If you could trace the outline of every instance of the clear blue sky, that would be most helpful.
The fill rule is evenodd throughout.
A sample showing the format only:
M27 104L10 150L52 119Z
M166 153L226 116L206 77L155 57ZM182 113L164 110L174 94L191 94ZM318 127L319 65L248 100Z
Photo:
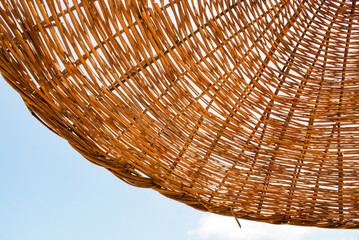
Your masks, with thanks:
M258 240L305 240L317 239L338 240L359 240L359 230L326 230L315 228L291 227L286 226L280 227L268 224L259 224L241 220L242 226L240 230L232 218L225 218L200 212L182 204L166 198L152 190L136 188L125 184L103 168L93 165L72 149L65 141L51 132L30 115L17 93L6 84L0 76L0 134L0 240L100 240L115 239L138 240L147 239L152 240L195 240L199 239Z

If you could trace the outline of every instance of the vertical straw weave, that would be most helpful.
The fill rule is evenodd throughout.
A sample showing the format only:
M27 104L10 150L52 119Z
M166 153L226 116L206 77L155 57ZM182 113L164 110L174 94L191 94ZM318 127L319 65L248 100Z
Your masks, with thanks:
M272 0L268 1L198 0L149 1L143 0L0 0L0 71L4 78L21 96L32 114L51 130L65 139L88 160L109 170L125 182L138 187L152 188L166 196L201 210L241 218L267 222L335 228L359 228L359 222L359 121L359 7L356 1L316 0Z

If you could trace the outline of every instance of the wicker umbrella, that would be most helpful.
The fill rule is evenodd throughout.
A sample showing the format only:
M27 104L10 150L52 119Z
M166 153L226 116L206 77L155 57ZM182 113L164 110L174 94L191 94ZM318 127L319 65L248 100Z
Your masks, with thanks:
M0 71L4 78L21 96L32 114L53 132L64 138L88 160L106 168L122 180L137 187L151 188L166 196L201 210L234 217L267 222L335 228L359 228L359 148L359 7L355 1L315 0L251 0L173 0L169 1L121 0L0 0Z

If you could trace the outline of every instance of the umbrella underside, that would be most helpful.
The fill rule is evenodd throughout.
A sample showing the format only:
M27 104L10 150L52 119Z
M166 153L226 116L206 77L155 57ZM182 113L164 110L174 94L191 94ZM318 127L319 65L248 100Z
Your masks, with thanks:
M89 161L104 167L129 184L139 187L152 188L164 195L200 210L247 219L268 222L334 228L359 228L359 147L359 7L355 1L301 0L242 1L226 0L174 1L86 0L79 1L45 0L0 0L0 71L4 78L21 96L32 114L51 130L66 140Z

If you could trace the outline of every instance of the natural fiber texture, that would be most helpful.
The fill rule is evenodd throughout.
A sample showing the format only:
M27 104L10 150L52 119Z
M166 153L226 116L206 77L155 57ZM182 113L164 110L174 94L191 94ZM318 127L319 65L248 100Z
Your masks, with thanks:
M260 221L335 228L359 228L359 222L359 122L359 7L355 1L315 0L203 1L178 0L167 2L121 0L0 0L0 59L1 73L8 83L19 92L33 115L58 135L68 140L73 147L89 160L108 169L121 179L134 186L152 188L166 196L198 209L215 213Z

